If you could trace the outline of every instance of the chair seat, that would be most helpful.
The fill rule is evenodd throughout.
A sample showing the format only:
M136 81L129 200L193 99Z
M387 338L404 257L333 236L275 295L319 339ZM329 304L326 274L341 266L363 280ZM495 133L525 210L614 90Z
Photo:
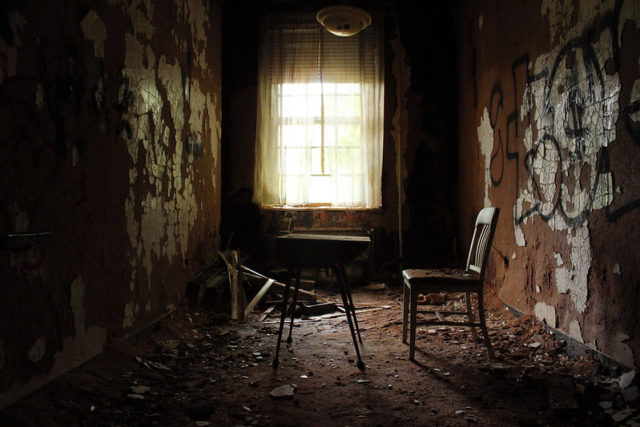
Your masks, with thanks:
M434 325L457 325L470 327L473 337L477 339L475 327L481 326L484 341L491 359L495 357L488 333L484 311L483 294L483 284L485 276L485 269L491 248L500 209L496 207L487 207L480 211L476 219L465 269L409 269L403 270L403 321L402 342L407 344L407 332L409 332L409 359L414 361L418 305L418 294L441 293L464 293L466 302L466 312L451 310L436 311L437 322L431 319L421 319L421 324ZM443 315L466 315L468 320L463 322L456 319L450 321L443 319ZM472 295L477 297L477 310L480 322L476 322L472 303Z
M471 288L481 286L479 278L474 274L469 273L463 270L451 269L408 269L403 271L403 278L407 284L424 285L438 284L440 286Z

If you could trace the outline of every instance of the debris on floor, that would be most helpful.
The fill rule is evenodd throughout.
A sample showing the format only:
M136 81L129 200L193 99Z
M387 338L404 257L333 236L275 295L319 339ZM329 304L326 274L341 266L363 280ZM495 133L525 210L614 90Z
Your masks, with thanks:
M634 372L608 370L589 357L578 359L566 355L563 344L531 317L514 318L507 310L488 310L487 321L497 360L489 359L484 345L474 340L466 327L417 328L416 363L408 361L408 347L401 342L401 290L378 286L371 290L354 288L353 293L363 340L364 372L352 363L355 355L345 315L339 311L317 316L301 313L294 323L293 342L283 346L278 369L271 368L278 323L262 323L266 307L257 305L244 321L230 321L227 316L205 310L183 307L158 323L153 329L133 342L116 339L100 357L61 377L0 413L0 425L72 425L148 425L152 426L265 425L464 425L640 425L638 382ZM340 308L340 296L321 292L318 298ZM306 309L332 309L330 305L307 303ZM444 305L462 304L462 300L446 300Z

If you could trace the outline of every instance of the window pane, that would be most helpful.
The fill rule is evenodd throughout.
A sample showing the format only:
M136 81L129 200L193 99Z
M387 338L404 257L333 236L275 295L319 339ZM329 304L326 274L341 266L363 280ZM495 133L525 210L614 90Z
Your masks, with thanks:
M331 194L331 181L330 177L326 176L311 176L311 185L309 197L309 203L330 203L332 199Z
M285 178L286 204L299 204L304 203L304 199L302 197L302 177L296 176L287 176Z
M285 150L284 163L284 171L286 175L297 174L304 174L306 167L306 150L304 149L290 148Z
M282 117L302 117L306 115L306 108L307 100L305 96L284 96L282 102Z
M340 96L338 99L338 116L356 117L360 116L360 96L347 95L349 96Z
M319 147L321 146L322 138L322 129L320 124L316 125L310 126L307 127L309 134L309 145L313 146L314 147Z
M337 198L338 202L348 203L353 200L353 179L350 177L339 177L337 180Z
M324 125L324 146L335 146L337 129L336 126ZM322 129L320 125L311 127L312 136L311 145L314 147L322 147Z
M321 160L322 162L322 152L321 148L313 148L312 151L312 169L311 173L315 175L318 175L323 174Z
M304 84L284 83L286 84L282 84L282 94L285 95L302 95L305 93L306 89Z
M322 92L324 88L322 84L320 83L308 83L310 84L302 85L307 87L307 94L310 95L320 95Z
M343 125L338 128L338 146L360 147L361 142L360 139L360 125Z
M360 150L351 148L338 148L337 150L338 174L361 174L361 165Z
M321 117L321 100L322 100L320 95L313 95L307 97L307 103L306 110L305 114L309 117Z
M335 164L336 162L335 155L336 157L335 149L331 148L324 148L324 171L322 168L322 148L313 148L312 151L312 174L317 175L323 174L328 175L334 174L336 172L336 168Z
M343 94L359 94L360 92L360 85L356 83L341 83L337 85L337 87L338 93Z
M323 98L324 102L324 109L325 117L333 117L337 116L337 111L338 105L337 107L336 95L326 94L326 92Z
M305 139L307 128L304 126L287 125L282 127L282 146L287 147L305 147Z

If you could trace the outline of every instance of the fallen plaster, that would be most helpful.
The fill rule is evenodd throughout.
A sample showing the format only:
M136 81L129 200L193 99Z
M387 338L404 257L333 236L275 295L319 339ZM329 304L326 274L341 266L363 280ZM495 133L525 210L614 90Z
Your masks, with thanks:
M614 274L621 275L621 271L620 264L616 263L615 265L614 263L613 272Z
M104 58L104 44L107 37L107 30L105 25L98 15L94 10L90 10L80 23L85 38L93 42L94 56L100 58Z

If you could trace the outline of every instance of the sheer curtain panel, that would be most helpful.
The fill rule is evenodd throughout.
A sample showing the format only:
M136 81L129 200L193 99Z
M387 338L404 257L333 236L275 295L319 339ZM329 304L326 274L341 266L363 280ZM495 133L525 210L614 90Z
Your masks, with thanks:
M374 15L372 25L354 37L340 37L332 35L317 22L313 14L268 15L263 21L261 36L258 83L255 182L254 199L262 205L281 207L311 206L322 207L373 208L381 206L381 188L384 94L382 25Z

